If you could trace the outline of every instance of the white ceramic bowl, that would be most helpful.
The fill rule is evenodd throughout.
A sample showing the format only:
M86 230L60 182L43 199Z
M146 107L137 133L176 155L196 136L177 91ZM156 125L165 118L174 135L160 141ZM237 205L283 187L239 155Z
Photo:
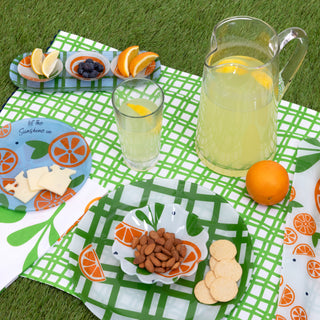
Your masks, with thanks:
M63 68L63 64L61 60L57 58L57 61L53 71L52 72L49 78L44 77L46 76L41 75L37 75L33 70L31 66L31 54L22 59L19 63L17 69L19 74L24 78L31 81L38 82L47 82L53 79L59 75L62 72Z
M156 61L153 61L145 68L137 74L135 78L144 78L148 76L153 73L156 67ZM132 76L126 77L122 75L119 71L117 66L118 58L120 56L117 56L112 60L111 65L111 70L114 75L119 78L125 80L134 78Z
M112 249L113 256L120 260L121 268L124 272L130 275L136 275L141 282L148 283L163 282L161 283L170 284L178 280L181 276L186 277L190 276L196 272L199 262L205 259L208 253L206 245L208 238L208 234L199 223L196 215L188 212L181 206L177 204L166 204L154 203L142 208L133 210L124 217L123 221L119 223L115 229L115 240ZM134 255L134 251L131 247L131 244L133 235L142 235L153 230L157 230L163 227L168 232L174 233L177 239L181 239L187 248L187 253L180 267L181 268L164 273L151 273L144 269L139 268L137 265L133 264Z
M72 55L66 60L65 65L66 71L72 76L77 79L87 81L94 81L100 79L106 75L109 72L110 68L110 63L108 59L104 56L94 51L81 51L83 52L78 52ZM88 78L84 77L77 72L79 63L84 62L88 59L90 59L103 65L104 69L97 77L93 78Z

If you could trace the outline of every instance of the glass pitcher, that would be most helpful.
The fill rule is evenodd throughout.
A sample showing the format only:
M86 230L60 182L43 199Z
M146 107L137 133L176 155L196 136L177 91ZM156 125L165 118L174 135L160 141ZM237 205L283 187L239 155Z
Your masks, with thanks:
M215 26L211 40L211 52L206 56L203 75L195 145L199 158L209 168L218 173L230 176L245 176L248 169L257 161L269 159L273 159L276 151L277 133L277 106L304 58L307 50L307 36L304 30L297 28L289 28L277 34L273 28L261 20L245 16L238 16L225 19ZM279 72L279 54L288 42L297 39L295 50L283 68Z

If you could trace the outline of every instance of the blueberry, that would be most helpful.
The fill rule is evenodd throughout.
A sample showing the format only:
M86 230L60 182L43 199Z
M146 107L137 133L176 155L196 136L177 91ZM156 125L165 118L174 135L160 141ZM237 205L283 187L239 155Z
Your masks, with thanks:
M83 69L83 68L85 64L84 62L80 62L78 65L78 67Z
M94 61L90 58L85 61L87 63L94 63Z
M94 78L98 76L99 72L96 70L94 70L90 72L88 77L90 78Z
M84 78L88 78L89 77L89 73L87 71L83 71L82 75Z
M92 63L85 63L84 70L90 72L94 70L94 64Z
M81 76L83 74L84 70L84 69L79 67L78 70L78 72Z
M102 72L104 68L103 65L97 62L95 62L94 67L94 69L98 71L98 72Z

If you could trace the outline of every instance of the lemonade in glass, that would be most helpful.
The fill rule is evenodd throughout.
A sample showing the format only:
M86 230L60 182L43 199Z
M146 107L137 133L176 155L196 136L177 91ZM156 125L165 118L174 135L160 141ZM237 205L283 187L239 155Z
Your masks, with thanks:
M163 100L163 93L161 88L154 82L148 79L131 79L123 82L114 90L112 99L121 147L124 159L127 165L131 168L137 171L142 171L147 170L154 166L158 161L160 150L160 141L162 120Z

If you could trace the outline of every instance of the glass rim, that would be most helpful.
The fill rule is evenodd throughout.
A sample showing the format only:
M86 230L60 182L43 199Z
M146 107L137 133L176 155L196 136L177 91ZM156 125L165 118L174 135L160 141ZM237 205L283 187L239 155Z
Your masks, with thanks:
M148 78L131 78L133 79L128 79L121 82L115 87L112 93L112 105L115 110L120 114L125 117L129 118L138 119L147 118L155 114L160 111L159 110L163 108L164 102L164 94L163 90L158 83ZM125 84L128 83L134 82L135 81L139 81L151 83L157 87L159 89L161 102L154 111L146 115L140 116L141 115L134 116L126 114L119 110L119 107L117 107L114 98L116 90L118 89Z
M249 16L241 15L239 16L233 16L222 20L215 25L212 34L210 42L211 46L211 50L210 50L209 54L206 55L205 60L205 66L212 69L217 69L221 67L223 67L227 65L235 65L248 70L257 70L265 68L272 64L274 60L278 55L280 50L280 44L278 35L274 28L271 26L266 22L261 19ZM218 65L209 65L207 62L209 58L213 53L217 51L217 47L213 49L212 46L212 41L215 36L217 29L226 23L228 23L237 20L250 20L258 22L268 28L276 39L276 49L273 55L267 62L262 64L262 65L254 67L245 66L241 64L237 63L226 63L216 66Z

